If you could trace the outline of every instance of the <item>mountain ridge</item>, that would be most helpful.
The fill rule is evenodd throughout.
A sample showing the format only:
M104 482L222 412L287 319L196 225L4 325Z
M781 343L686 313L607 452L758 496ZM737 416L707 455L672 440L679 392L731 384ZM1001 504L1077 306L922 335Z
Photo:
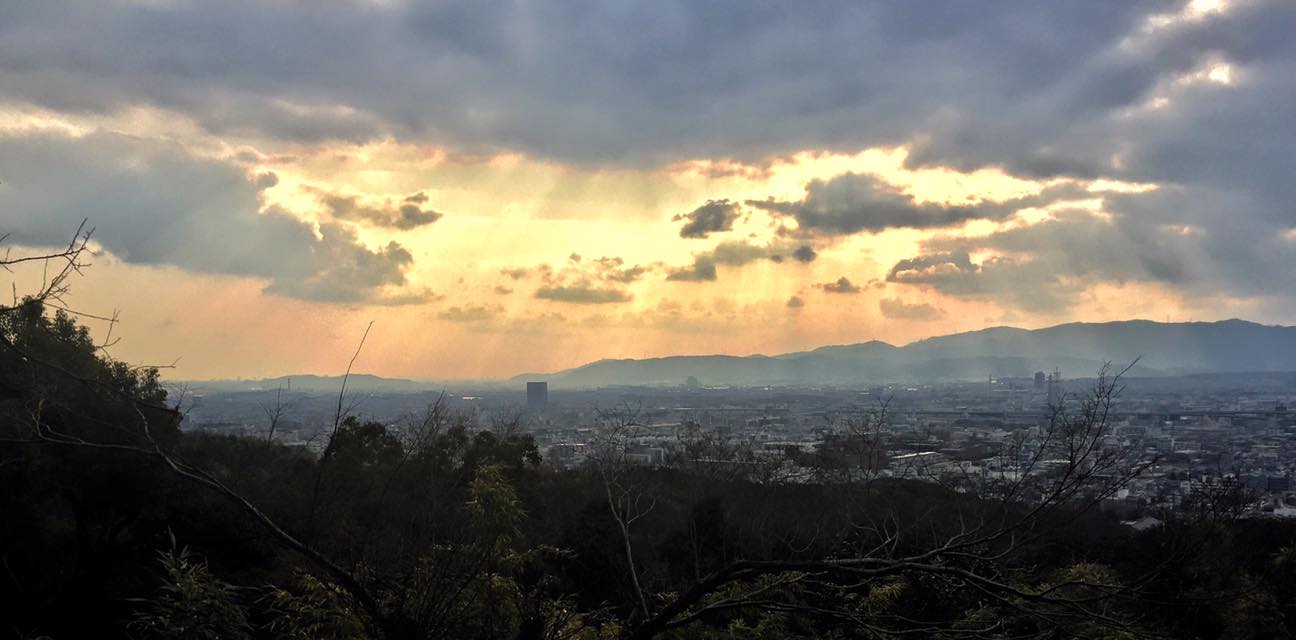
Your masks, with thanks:
M748 354L670 355L647 358L604 358L552 373L531 372L493 380L444 380L389 378L354 372L346 384L351 391L430 391L465 385L498 386L544 379L556 388L658 385L682 385L691 375L707 385L733 386L782 385L835 385L982 380L986 377L1029 377L1036 371L1062 370L1069 377L1092 377L1107 361L1121 367L1141 357L1130 376L1151 377L1223 373L1296 372L1296 327L1265 324L1234 318L1228 320L1169 323L1145 320L1065 323L1036 329L1002 326L918 339L899 346L875 339L853 344L835 344L778 354ZM295 390L336 393L341 384L341 376L298 374L258 379L189 381L195 390Z
M1140 377L1205 373L1275 372L1296 370L1296 327L1264 324L1233 318L1227 320L1168 323L1142 319L1105 322L1073 322L1035 329L1001 326L919 339L899 346L876 340L852 344L826 345L808 350L770 355L676 355L639 359L603 359L549 374L524 374L508 379L514 382L542 379L561 387L682 384L690 375L706 384L727 385L861 383L950 380L1029 376L1035 371L1069 370L1082 377L1092 375L1107 362L1121 365L1139 361L1129 373Z

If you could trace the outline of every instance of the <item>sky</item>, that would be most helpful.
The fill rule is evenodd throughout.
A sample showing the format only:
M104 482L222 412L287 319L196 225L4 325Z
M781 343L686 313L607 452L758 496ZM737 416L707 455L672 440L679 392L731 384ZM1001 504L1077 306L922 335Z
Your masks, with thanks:
M83 218L93 227L93 266L76 282L67 304L89 314L118 316L111 355L133 363L175 365L167 377L189 379L340 373L372 320L357 369L381 375L433 379L490 378L563 369L599 359L706 353L771 354L877 339L895 343L998 325L1038 327L1073 321L1249 319L1272 324L1296 324L1296 2L1284 0L749 3L686 1L121 0L50 2L0 1L0 234L16 255L66 243ZM19 293L37 284L40 273L29 267L3 275ZM108 327L85 317L100 337Z

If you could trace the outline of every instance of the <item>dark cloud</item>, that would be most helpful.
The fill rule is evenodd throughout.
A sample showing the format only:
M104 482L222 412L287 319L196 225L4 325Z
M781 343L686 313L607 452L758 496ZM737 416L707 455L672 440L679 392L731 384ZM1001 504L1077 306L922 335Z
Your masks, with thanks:
M848 294L853 294L861 292L861 287L852 283L847 277L843 276L836 281L831 283L823 283L814 285L827 293Z
M320 232L322 237L314 246L313 257L317 262L317 271L300 278L276 278L264 289L268 293L323 302L381 302L391 304L409 304L425 301L426 296L422 294L401 294L391 297L374 296L376 291L405 284L404 272L413 262L410 252L394 241L375 251L361 246L353 231L337 225L321 225Z
M973 219L1001 220L1023 208L1043 205L1068 197L1092 197L1082 188L1073 184L1060 184L1044 189L1040 193L1000 202L987 201L968 205L949 205L926 202L920 203L897 188L871 175L848 173L826 180L815 180L806 185L806 197L800 201L748 200L747 205L781 216L789 216L796 221L799 234L845 235L860 232L878 232L894 228L926 229L956 226ZM815 254L812 248L806 246L803 253L812 261Z
M1086 284L1096 282L1090 278L1079 279L1051 270L1033 260L1004 257L991 257L965 271L952 268L948 263L920 272L901 272L892 280L899 283L927 285L938 291L959 297L991 299L1007 306L1034 312L1059 313L1067 311L1076 303Z
M740 215L739 203L723 200L712 200L688 213L675 216L673 221L686 220L680 231L680 238L705 238L711 233L731 230L733 224Z
M691 266L678 268L669 272L666 279L670 281L704 282L709 281L715 281L717 277L716 261L708 256L698 256Z
M971 207L948 207L932 204L918 204L909 196L872 176L857 174L845 174L826 181L817 179L806 186L806 198L798 202L749 200L747 204L776 214L789 216L795 219L800 231L833 234L849 234L861 231L875 232L894 227L928 228L954 225L983 215L978 209Z
M994 299L1022 309L1062 311L1073 307L1083 289L1100 282L1161 283L1190 296L1215 296L1223 292L1240 296L1282 296L1296 286L1296 274L1288 267L1296 261L1296 244L1261 215L1263 205L1244 195L1170 187L1147 194L1106 196L1107 216L1097 216L1085 211L1060 211L1044 221L972 238L934 238L923 242L924 254L897 262L888 272L888 282L928 286L951 295ZM978 251L992 255L975 264L969 255Z
M940 277L946 274L959 274L973 272L978 268L972 264L970 257L966 251L957 251L931 254L900 260L888 271L887 280L893 282L923 282L928 279Z
M760 260L767 259L776 263L783 263L786 255L791 254L798 262L805 263L812 262L818 255L809 245L788 244L784 241L778 240L768 245L757 245L742 241L727 241L719 243L711 251L695 254L692 265L677 268L669 272L667 279L679 281L712 281L717 279L717 264L732 267L741 267Z
M778 250L768 246L759 246L740 241L727 241L719 244L710 252L706 256L716 263L731 266L742 266L763 259L769 259L776 255Z
M1058 246L1039 246L975 270L962 286L988 294L1009 285L1009 274L1026 277L1027 289L1091 280L1105 274L1228 291L1284 295L1296 266L1285 233L1296 225L1296 183L1289 176L1296 124L1286 105L1296 104L1296 4L1286 0L1232 2L1225 11L1183 21L1167 14L1154 28L1152 16L1180 11L1182 3L1007 0L993 3L768 3L658 1L544 3L293 3L28 3L0 1L0 72L6 101L80 115L119 113L143 104L186 115L208 133L236 138L302 142L378 140L431 142L468 153L513 150L575 164L653 166L706 157L758 162L789 152L906 145L910 166L999 167L1013 175L1153 181L1189 195L1184 208L1173 193L1111 198L1116 221L1072 221L990 241L1012 243L1036 234ZM841 234L898 227L939 228L975 218L998 220L1012 212L1007 203L941 207L916 203L875 180L854 176L815 183L801 201L759 203L799 221L806 233ZM268 262L292 261L300 279L322 271L306 250L272 258L252 256L245 267L199 249L196 256L164 257L170 263L217 265L216 270L279 273ZM292 246L313 246L296 222L267 214L253 226L296 237ZM1203 79L1216 63L1229 64L1228 83ZM177 193L179 208L195 208L200 194ZM169 252L121 240L140 256ZM1128 273L1089 257L1114 255ZM257 188L238 175L238 194ZM234 195L210 195L209 200L226 204ZM1 161L31 163L7 152ZM1053 235L1063 226L1075 237Z
M962 114L933 122L928 134L909 157L912 164L936 163L970 167L999 163L1013 173L1029 175L1117 176L1127 179L1241 189L1273 195L1293 189L1274 177L1296 141L1296 126L1270 106L1289 102L1295 95L1296 43L1286 36L1296 18L1296 5L1280 0L1231 3L1227 10L1191 20L1167 20L1161 29L1139 28L1058 77L1045 90L1034 92L1030 100L1004 105L998 117L965 109ZM1211 82L1204 76L1217 61L1234 66L1231 83ZM1176 11L1179 7L1160 5L1155 11Z
M514 289L500 285L494 286L494 292L499 295L508 295L512 293Z
M1078 280L1065 278L1063 274L1049 269L1033 260L1010 257L989 257L978 264L973 262L966 251L957 250L927 254L899 261L888 273L887 281L900 284L927 286L947 294L962 297L994 299L1006 305L1035 311L1056 312L1065 310L1082 288Z
M796 309L804 307L804 303L803 299L799 296L793 295L786 301L786 306L790 308Z
M402 205L398 208L399 214L394 226L399 229L408 229L432 223L441 218L445 214L429 209L423 209L417 203L426 200L426 196L421 193L408 197ZM415 198L422 195L421 199Z
M1225 12L1148 28L1153 15L1180 10L1182 3L1011 0L987 5L827 2L808 7L777 3L755 8L735 0L702 3L648 0L614 4L585 0L525 7L507 3L350 3L252 5L244 1L158 4L6 2L0 30L0 69L7 99L76 113L111 112L145 103L186 113L207 130L222 135L261 135L292 141L396 139L430 141L472 151L512 149L578 163L660 163L701 158L760 159L801 149L857 150L867 146L909 144L912 163L1003 167L1017 174L1132 177L1289 193L1281 168L1296 140L1296 127L1278 105L1293 103L1296 6L1284 0L1235 3ZM1232 87L1174 87L1174 82L1213 58L1234 62L1247 76ZM1149 99L1168 91L1184 98L1161 109L1138 112Z
M778 263L783 263L786 258L785 253L790 254L793 259L802 264L807 264L812 262L817 259L818 254L812 246L807 244L798 245L794 248L780 241L766 247L766 256L772 261Z
M600 288L588 286L543 286L535 291L535 298L574 304L601 304L627 302L634 298L626 291L610 288Z
M879 300L879 309L884 317L895 319L917 320L921 321L938 319L944 315L941 310L927 303L907 303L898 298L884 298Z
M271 172L258 175L253 182L254 186L258 191L268 189L274 187L279 183L279 179L277 175Z
M814 261L817 257L817 252L809 245L801 245L794 250L792 254L797 261L804 263L809 263Z
M473 149L509 148L569 160L669 160L705 157L757 157L806 148L850 149L902 142L934 130L961 138L973 137L980 119L1016 123L1025 108L1045 112L1023 122L1035 133L1041 119L1111 108L1136 97L1169 61L1158 55L1127 62L1111 54L1128 34L1137 33L1148 13L1168 8L1160 2L1096 3L1074 0L1048 4L1017 0L984 6L827 2L809 8L778 3L757 7L734 0L704 3L645 0L616 5L586 0L524 7L506 3L326 3L312 5L223 2L140 4L5 3L0 45L7 97L74 111L107 111L142 102L185 111L211 132L254 132L290 140L417 138ZM1271 44L1273 26L1256 38Z
M375 250L363 246L351 229L329 222L316 228L274 208L261 213L260 190L274 183L270 174L249 179L242 170L222 162L194 157L176 145L105 133L96 133L77 138L40 134L0 137L0 210L19 213L4 218L12 242L33 245L50 245L66 242L66 235L85 217L99 230L94 237L104 248L128 263L175 266L195 272L261 277L269 280L266 293L326 302L407 303L423 301L426 295L403 290L406 271L414 261L408 250L394 242Z
M332 217L337 220L360 221L376 226L407 230L430 224L444 217L442 213L421 207L429 198L421 192L405 197L398 205L389 201L380 206L362 204L356 196L346 196L315 188L307 187L308 191L324 204Z

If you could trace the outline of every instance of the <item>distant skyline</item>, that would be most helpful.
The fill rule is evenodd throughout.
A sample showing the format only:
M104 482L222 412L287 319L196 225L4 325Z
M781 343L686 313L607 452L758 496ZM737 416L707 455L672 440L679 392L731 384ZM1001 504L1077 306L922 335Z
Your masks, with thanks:
M871 381L859 374L866 369L872 375L895 374L887 381L914 380L915 362L899 362L884 354L914 348L935 350L918 358L918 364L927 364L930 380L983 380L987 372L994 377L1026 377L1058 369L1063 361L1075 379L1093 378L1102 368L1135 364L1126 375L1133 377L1227 373L1292 372L1296 367L1288 351L1288 334L1296 330L1294 325L1268 325L1235 318L1213 321L1161 322L1143 319L1096 322L1072 322L1029 329L1000 325L949 334L926 336L908 342L892 343L874 339L853 343L823 344L781 353L726 354L709 352L657 354L640 358L599 358L557 370L516 371L502 376L474 378L383 377L357 370L350 373L352 384L365 385L370 379L414 383L499 383L520 388L520 384L555 381L568 386L596 387L607 385L672 385L702 383L694 374L706 373L708 383L719 385L790 384L865 384ZM807 369L802 379L740 380L710 371L718 361L790 359L804 363L818 354L842 354L849 350L857 355L846 360L830 355L829 360L846 367L847 372L831 380ZM339 383L345 374L341 371L322 374L287 372L264 376L176 380L199 383L288 379L289 386L304 379ZM680 371L652 371L649 383L637 365L678 361ZM623 363L631 366L610 376L609 369L618 369ZM940 352L954 344L956 355ZM974 355L964 352L974 344Z
M16 252L65 242L84 217L95 227L95 265L74 283L73 306L100 315L121 312L113 355L138 364L178 364L169 377L192 379L340 373L370 320L375 322L356 370L402 378L499 378L527 371L556 371L599 359L706 353L779 353L876 339L896 343L997 325L1039 327L1072 321L1241 319L1296 325L1296 41L1296 4L1285 0L932 3L528 2L503 3L342 0L315 3L160 0L40 3L0 1L0 233ZM41 274L22 268L13 275L20 292Z

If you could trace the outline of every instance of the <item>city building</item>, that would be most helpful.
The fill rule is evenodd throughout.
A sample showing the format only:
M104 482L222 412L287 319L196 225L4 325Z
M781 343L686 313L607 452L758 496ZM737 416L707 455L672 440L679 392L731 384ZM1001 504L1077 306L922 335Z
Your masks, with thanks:
M527 408L534 411L543 411L547 409L548 395L548 391L547 382L527 382Z

